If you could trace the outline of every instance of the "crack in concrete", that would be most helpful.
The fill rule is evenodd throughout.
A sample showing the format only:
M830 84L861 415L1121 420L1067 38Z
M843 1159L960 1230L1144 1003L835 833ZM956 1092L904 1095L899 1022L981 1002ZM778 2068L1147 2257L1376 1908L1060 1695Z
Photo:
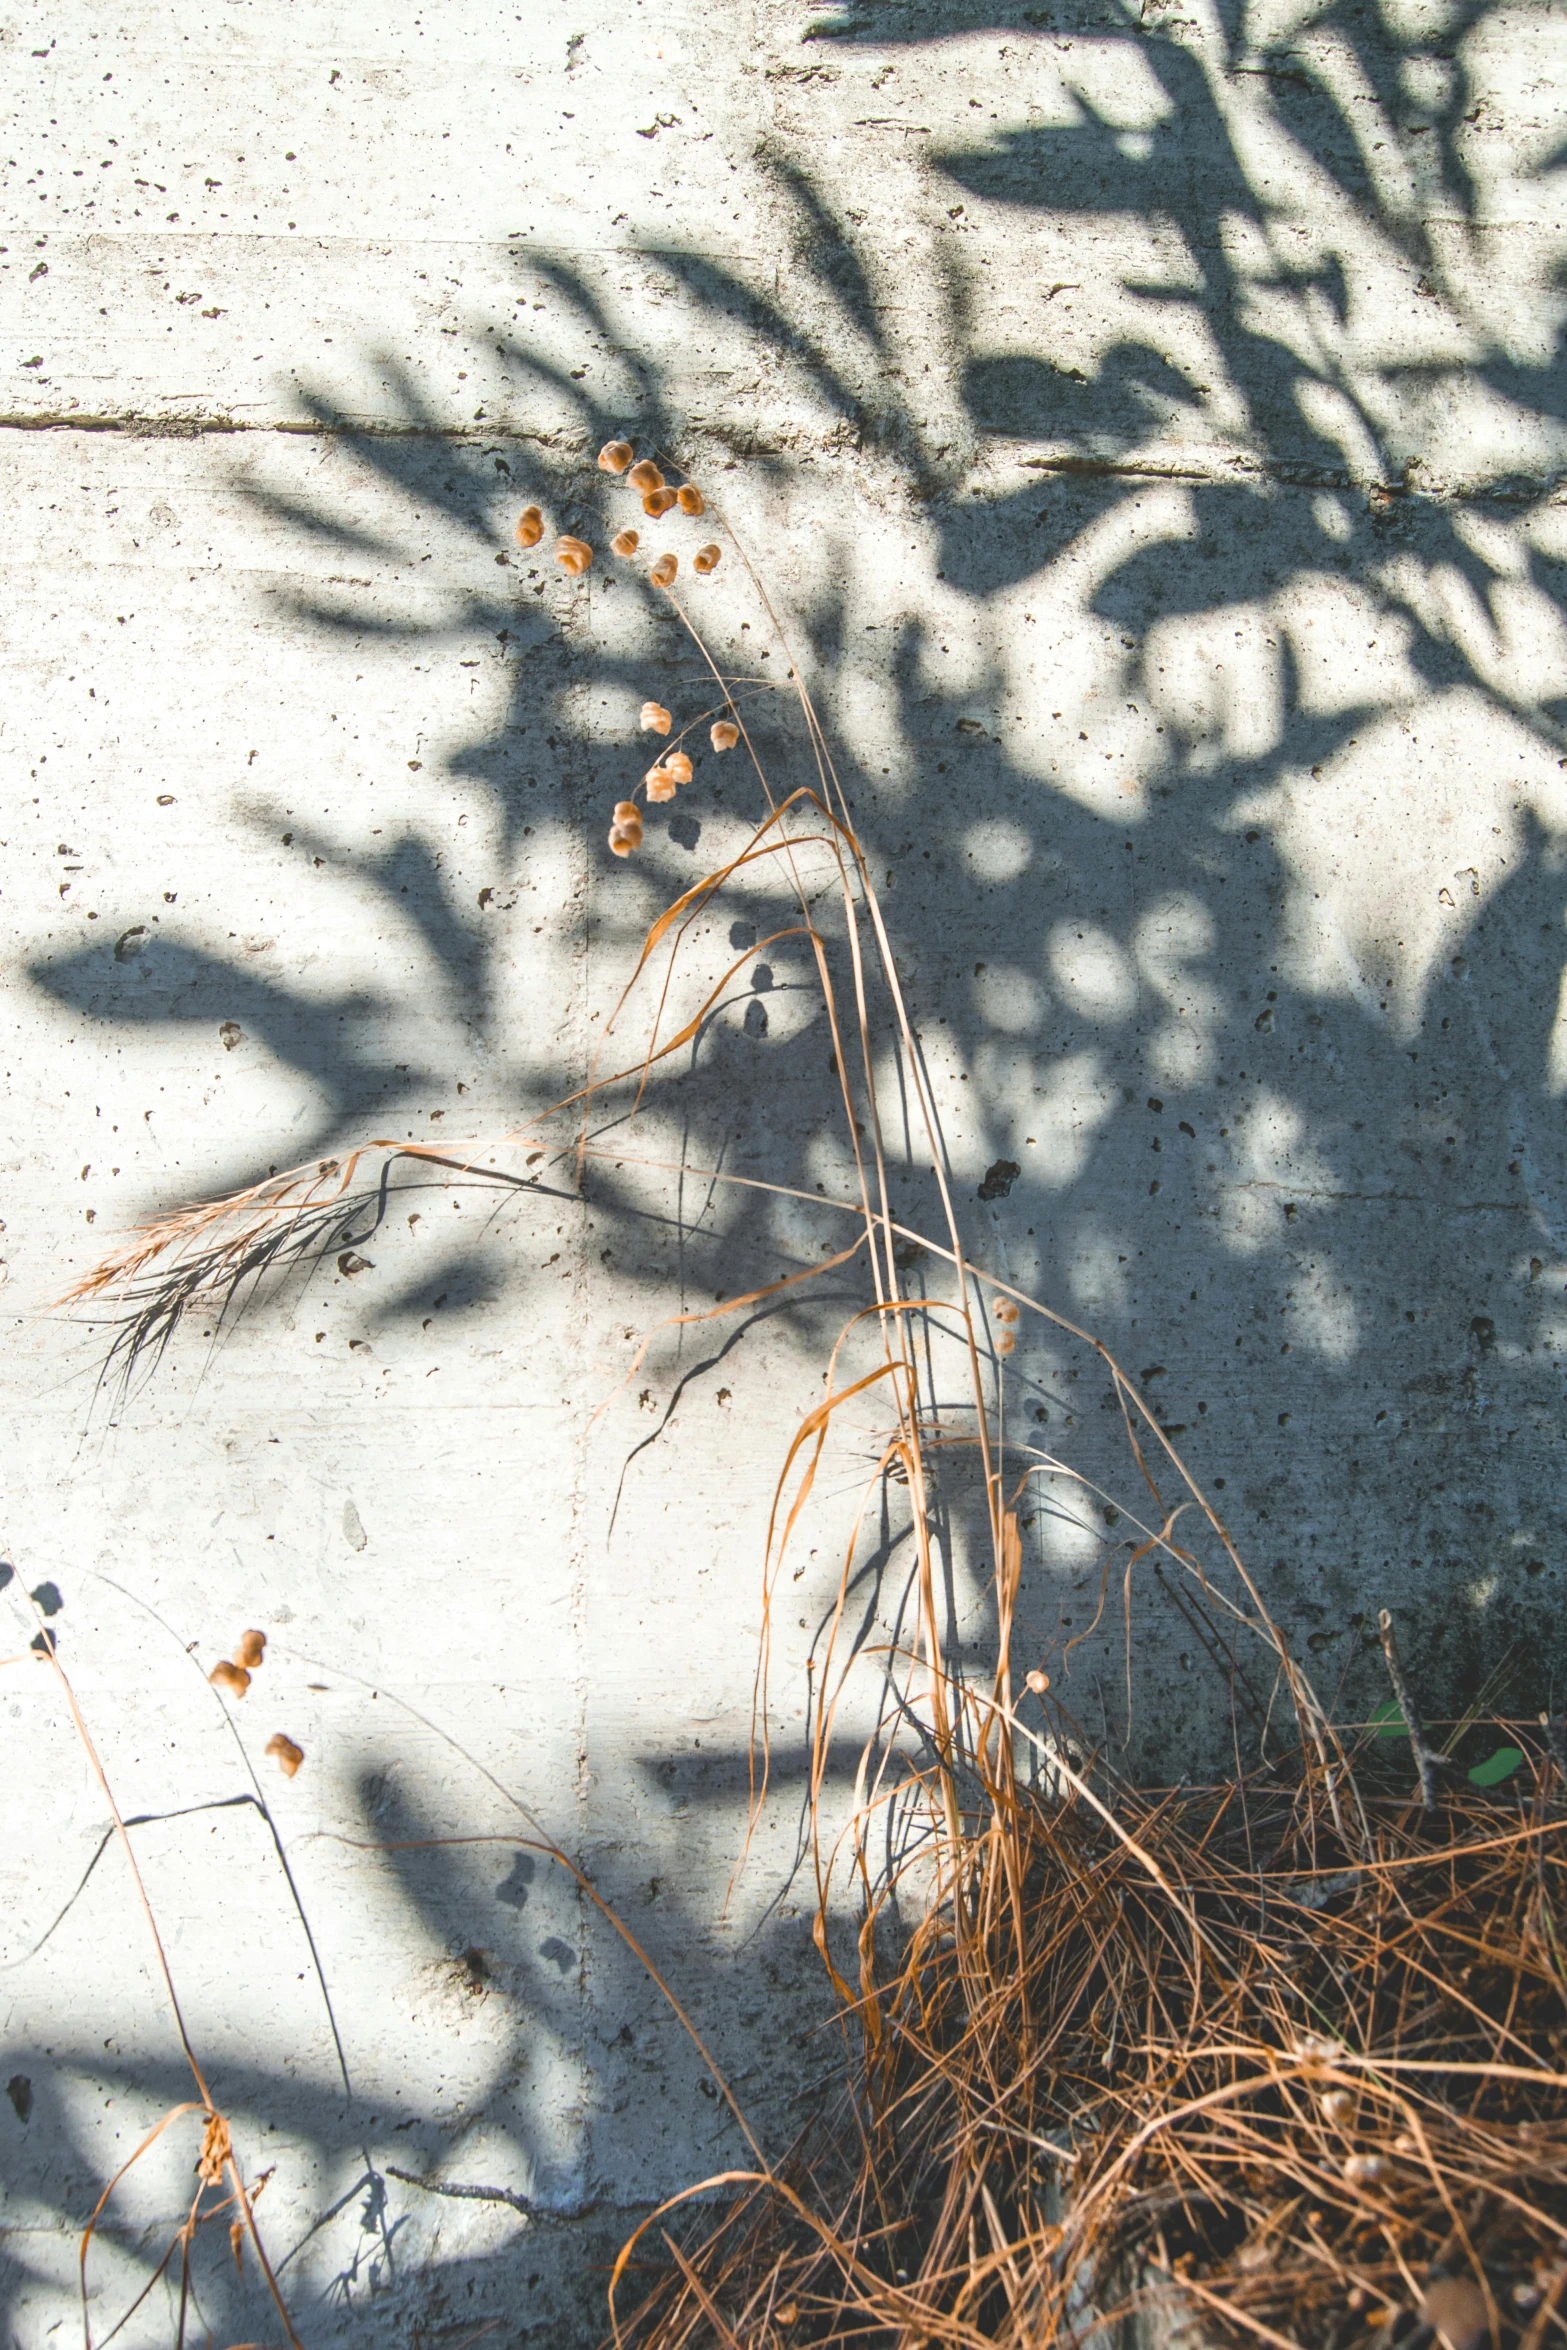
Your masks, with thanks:
M287 419L249 420L221 414L160 415L131 412L99 413L66 410L0 413L0 431L108 433L141 438L195 438L209 435L278 434L329 439L342 437L474 442L523 441L546 447L588 447L588 438L515 425L459 424L445 426L362 417L332 422Z
M1382 501L1415 500L1431 504L1478 500L1524 503L1560 496L1567 487L1567 472L1533 476L1517 474L1490 481L1423 482L1368 480L1346 470L1287 460L1259 459L1237 454L1214 460L1114 459L1068 453L1020 460L1025 470L1068 476L1157 480L1221 487L1237 480L1266 480L1279 486L1307 490L1332 490Z
M1234 454L1212 459L1113 458L1066 452L1018 459L1023 470L1065 477L1227 486L1238 481L1265 481L1284 488L1336 491L1381 502L1416 501L1436 505L1465 502L1524 504L1567 499L1567 472L1452 482L1363 479L1342 468ZM251 420L220 413L160 414L42 410L0 413L0 432L114 434L147 439L274 435L325 439L360 438L485 446L503 442L524 443L551 450L587 449L590 436L497 421L439 424L369 417L330 421L282 418ZM747 448L747 454L776 454L801 445L802 436L785 434ZM842 426L818 439L820 449L836 448L844 438ZM695 426L728 440L720 424L692 419Z

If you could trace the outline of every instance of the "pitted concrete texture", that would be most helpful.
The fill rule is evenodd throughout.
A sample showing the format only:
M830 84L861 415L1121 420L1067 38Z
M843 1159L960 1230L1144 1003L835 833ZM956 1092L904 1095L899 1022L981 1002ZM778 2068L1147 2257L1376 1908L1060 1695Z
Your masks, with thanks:
M744 1837L765 1518L789 1433L863 1301L850 1273L739 1337L666 1334L623 1390L639 1339L841 1245L849 1176L810 960L797 938L747 960L688 1065L655 1090L623 1163L542 1165L535 1196L403 1187L372 1236L225 1328L198 1319L126 1392L94 1385L103 1338L43 1310L132 1221L373 1137L491 1136L581 1081L643 924L747 835L755 794L707 759L629 867L609 856L607 811L641 767L636 712L650 691L691 715L707 689L664 613L602 562L581 587L512 537L521 503L602 543L623 516L591 453L618 429L691 466L738 528L785 617L843 768L946 1120L977 1259L1100 1333L1225 1514L1270 1603L1345 1719L1383 1695L1365 1638L1396 1609L1429 1706L1561 1702L1562 1350L1567 1347L1567 505L1561 8L1146 0L1136 7L21 7L2 24L9 1634L26 1651L36 1605L68 1670L130 1830L193 2041L250 2169L303 2340L595 2334L612 2250L651 2200L747 2156L702 2057L634 1954L549 1863L516 1842L544 1831L573 1854L686 2006L771 2152L786 2143L836 2045L797 1872L808 1661L873 1457L868 1421L845 1437L779 1588L773 1623L774 1793L731 1894ZM4 1666L3 2173L8 2340L40 2346L74 2318L77 2234L117 2166L189 2084L103 1794L46 1665ZM1043 1652L1086 1628L1141 1507L1091 1358L1025 1331L1006 1381L1009 1420L1104 1492L1036 1480L1023 1642ZM1235 1684L1186 1594L1138 1570L1129 1682L1116 1608L1061 1674L1085 1733L1146 1774L1255 1753L1267 1678ZM146 2283L187 2203L196 2140L174 2123L115 2191L88 2270L99 2338ZM805 780L801 734L767 686L758 607L734 564L702 607L722 656L755 679L760 728L780 780ZM693 976L716 976L788 918L776 881L752 877L692 939ZM197 2256L200 2323L215 2339L274 2339L218 2223ZM981 1549L959 1483L943 1505L954 1651L987 1654ZM243 1702L204 1674L252 1624L270 1636ZM793 1200L679 1180L641 1159L770 1178ZM893 1619L896 1541L863 1593L867 1637ZM161 2341L174 2288L157 2283L124 2338ZM930 1227L922 1160L898 1175L906 1222ZM284 1780L265 1747L284 1731L306 1752Z

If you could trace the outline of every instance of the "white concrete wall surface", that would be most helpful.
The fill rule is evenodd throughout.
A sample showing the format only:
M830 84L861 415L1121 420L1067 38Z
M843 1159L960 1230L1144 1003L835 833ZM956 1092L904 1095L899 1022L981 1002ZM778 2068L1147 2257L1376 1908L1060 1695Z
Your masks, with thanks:
M0 538L4 580L0 2216L5 2342L37 2350L78 2324L81 2227L140 2137L190 2091L133 1880L59 1682L32 1650L41 1614L129 1828L194 2045L250 2173L271 2172L258 2209L303 2343L592 2339L613 2249L649 2202L745 2153L688 2038L633 1956L560 1870L507 1841L541 1824L666 1970L772 2151L837 2050L798 1869L808 1660L875 1442L874 1415L842 1432L779 1591L771 1672L776 1783L738 1886L763 1556L774 1479L829 1347L864 1298L855 1268L740 1336L732 1323L665 1334L624 1387L637 1345L660 1321L817 1260L844 1235L813 1201L848 1179L812 965L798 938L748 961L682 1066L660 1077L620 1163L533 1168L534 1196L406 1172L353 1268L297 1271L231 1324L190 1319L128 1382L98 1381L107 1327L50 1310L132 1224L377 1136L454 1143L524 1129L584 1075L643 928L670 896L746 838L760 804L739 763L701 762L621 865L605 845L608 809L641 770L637 706L650 692L682 721L708 694L696 657L633 574L519 551L524 502L603 545L617 491L591 464L613 431L692 469L752 551L827 722L939 1093L970 1248L1100 1335L1127 1364L1347 1719L1382 1696L1364 1633L1385 1601L1432 1706L1480 1686L1531 1709L1561 1696L1563 1358L1567 1346L1567 11L1522 0L19 0L1 13ZM1067 1700L1126 1769L1193 1771L1231 1754L1231 1695L1167 1586L1142 1573L1123 1678L1117 1505L1041 1484L1032 1513L1023 1639L1042 1652L1083 1629L1110 1568L1115 1608L1073 1656ZM87 2265L100 2340L153 2274L191 2192L197 2135L173 2123L111 2198ZM1093 1358L1026 1333L1007 1370L1008 1411L1128 1501ZM252 2263L238 2276L219 2222L196 2251L193 2326L214 2340L275 2340ZM776 873L738 879L697 926L692 974L715 978L788 917ZM719 658L764 682L762 610L733 559L702 589ZM953 1640L986 1655L991 1621L960 1488L945 1521ZM772 772L810 773L786 698L754 689ZM204 1677L254 1624L268 1659L242 1702ZM174 2269L120 2338L173 2339ZM745 1172L803 1194L791 1201L634 1160ZM932 1228L920 1156L896 1177L909 1224ZM286 1780L265 1753L279 1730L305 1750Z

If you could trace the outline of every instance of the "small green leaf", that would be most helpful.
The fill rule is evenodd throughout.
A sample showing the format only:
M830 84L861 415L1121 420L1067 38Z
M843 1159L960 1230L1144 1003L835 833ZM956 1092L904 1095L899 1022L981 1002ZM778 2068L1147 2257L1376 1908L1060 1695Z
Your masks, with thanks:
M1526 1759L1522 1751L1512 1746L1501 1746L1487 1760L1471 1768L1467 1775L1470 1783L1482 1787L1491 1787L1499 1784L1511 1776Z
M1376 1708L1370 1717L1375 1735L1382 1737L1402 1737L1408 1735L1396 1698L1389 1698Z

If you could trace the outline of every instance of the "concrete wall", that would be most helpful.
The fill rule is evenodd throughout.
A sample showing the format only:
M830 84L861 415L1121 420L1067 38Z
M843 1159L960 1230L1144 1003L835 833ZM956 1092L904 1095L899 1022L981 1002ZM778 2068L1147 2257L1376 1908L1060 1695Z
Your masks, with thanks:
M846 1439L774 1635L778 1787L737 1892L764 1518L787 1433L857 1292L851 1279L734 1345L669 1339L595 1420L653 1323L816 1256L842 1229L814 1210L609 1166L520 1205L471 1188L401 1195L352 1275L328 1261L224 1334L198 1320L131 1391L94 1387L103 1339L43 1309L131 1221L376 1135L493 1135L579 1080L644 921L747 831L755 795L712 761L630 869L603 848L606 811L637 769L636 704L702 690L666 619L627 581L572 587L510 538L525 497L601 537L609 490L582 460L621 427L699 471L767 570L833 733L939 1087L975 1255L1099 1331L1147 1387L1329 1693L1351 1713L1382 1695L1358 1641L1385 1599L1432 1699L1512 1658L1511 1703L1559 1693L1561 1358L1567 1339L1567 1030L1560 1019L1567 844L1561 8L1435 0L1217 6L744 5L55 6L4 17L4 761L7 1656L49 1616L142 1860L192 2038L237 2129L305 2342L592 2329L606 2256L642 2204L744 2151L695 2050L572 1882L498 1841L538 1821L582 1860L682 1995L776 2150L832 2058L797 1855L805 1672L870 1435ZM1 1668L6 2339L33 2347L74 2323L76 2233L108 2177L188 2080L125 1866L103 1800L46 1666ZM642 1151L830 1190L843 1179L824 1031L797 943L743 975L689 1070L647 1112ZM1116 1622L1074 1658L1068 1700L1136 1768L1188 1769L1230 1749L1229 1694L1162 1586L1143 1577L1130 1725ZM1132 1506L1093 1360L1028 1337L1012 1363L1011 1414ZM172 2128L117 2195L90 2268L100 2335L151 2272L190 2190L191 2125ZM1054 1488L1031 1525L1027 1640L1083 1629L1116 1537L1102 1507ZM199 2261L202 2327L241 2340L276 2332L219 2239ZM695 956L715 974L787 904L763 879L716 907ZM989 1618L959 1495L948 1530L953 1635L984 1656ZM272 1641L250 1696L225 1707L203 1675L249 1623ZM755 605L726 572L708 604L717 643L757 675ZM782 775L802 757L783 710L763 728ZM122 2338L167 2338L164 2285ZM279 1729L307 1753L285 1782L262 1751ZM915 1224L933 1210L920 1164L900 1191Z

